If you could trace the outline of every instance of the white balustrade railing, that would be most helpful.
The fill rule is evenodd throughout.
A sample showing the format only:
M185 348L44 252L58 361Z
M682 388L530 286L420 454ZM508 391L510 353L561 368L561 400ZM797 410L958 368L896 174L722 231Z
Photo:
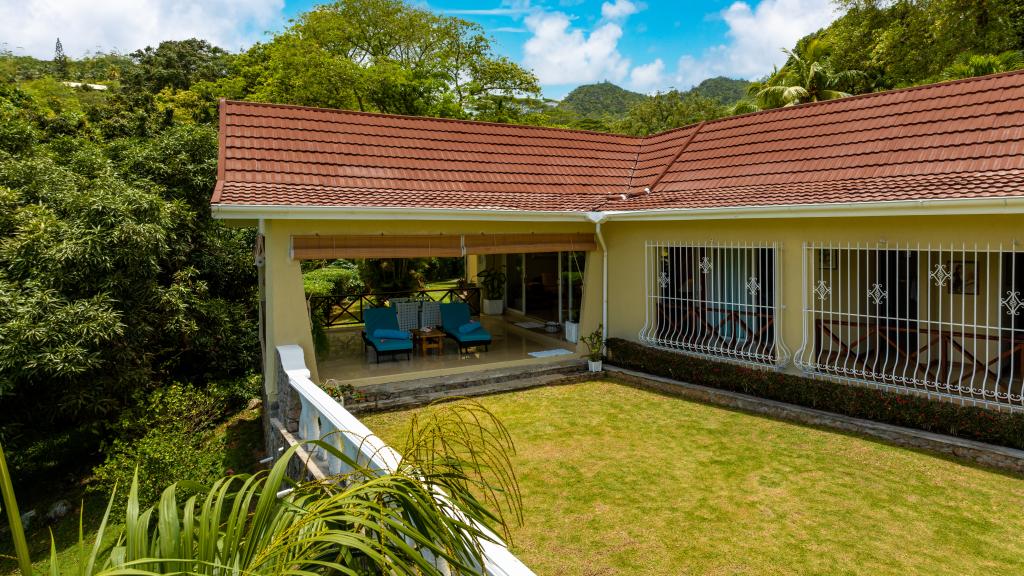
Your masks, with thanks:
M357 418L310 379L310 373L305 364L302 348L296 345L286 345L277 347L283 373L287 378L287 384L296 394L301 404L298 433L300 440L322 440L333 443L347 456L361 465L382 473L398 470L401 460L399 453L387 445ZM499 537L480 526L493 541L480 540L484 558L484 573L491 576L535 576L533 572L506 548ZM323 450L314 450L313 456L324 471L330 474L345 474L353 471L345 462ZM445 497L442 492L437 495L443 501Z

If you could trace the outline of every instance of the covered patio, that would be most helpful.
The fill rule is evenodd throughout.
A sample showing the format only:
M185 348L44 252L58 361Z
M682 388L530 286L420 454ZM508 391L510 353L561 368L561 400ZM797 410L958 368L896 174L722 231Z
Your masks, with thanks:
M494 339L485 351L484 347L472 348L464 354L450 337L443 340L443 350L422 352L418 347L407 357L402 355L376 363L373 350L365 348L361 336L362 326L345 326L328 329L329 348L327 352L318 356L317 362L320 379L325 382L332 380L359 387L399 380L456 374L483 369L538 365L577 358L576 345L563 340L560 334L549 334L540 329L523 327L517 324L531 325L529 320L516 316L482 316L478 319Z

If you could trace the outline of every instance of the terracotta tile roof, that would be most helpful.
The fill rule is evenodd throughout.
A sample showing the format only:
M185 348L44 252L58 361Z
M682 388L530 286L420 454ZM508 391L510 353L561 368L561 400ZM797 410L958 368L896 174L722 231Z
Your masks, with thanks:
M642 138L592 132L228 101L221 105L221 159L213 205L373 207L567 211L742 207L1005 196L1024 196L1024 72L1015 72L735 116Z

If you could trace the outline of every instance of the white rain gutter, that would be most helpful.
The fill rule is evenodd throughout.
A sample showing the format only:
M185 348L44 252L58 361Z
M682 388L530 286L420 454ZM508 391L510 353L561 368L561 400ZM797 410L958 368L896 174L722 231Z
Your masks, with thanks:
M608 330L608 251L602 231L602 223L607 219L607 213L603 212L587 212L587 218L595 224L595 234L601 247L603 260L602 267L602 343L606 342Z
M893 201L789 205L743 207L633 210L613 210L604 212L607 220L628 221L731 219L776 218L804 218L893 216L989 214L1005 214L1024 213L1024 197L1003 197L997 198L933 199Z

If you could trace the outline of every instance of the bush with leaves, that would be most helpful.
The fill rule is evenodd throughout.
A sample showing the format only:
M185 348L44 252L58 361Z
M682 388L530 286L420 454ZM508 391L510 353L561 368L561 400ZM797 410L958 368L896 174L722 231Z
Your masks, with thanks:
M187 481L208 485L225 473L224 438L213 433L217 424L252 398L259 395L259 377L250 377L212 384L202 390L190 385L175 384L158 389L147 395L138 394L133 408L123 413L116 427L116 439L105 449L106 461L96 468L92 489L111 494L116 486L129 486L137 469L139 475L138 496L143 506L155 503L163 489L174 482ZM122 491L122 497L114 503L123 507L127 494Z

